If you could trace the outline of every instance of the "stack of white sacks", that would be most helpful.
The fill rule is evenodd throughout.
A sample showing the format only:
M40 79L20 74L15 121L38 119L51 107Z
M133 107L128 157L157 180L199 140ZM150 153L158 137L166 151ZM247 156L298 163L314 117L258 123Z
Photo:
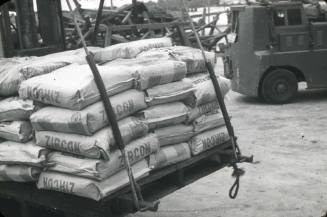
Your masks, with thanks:
M149 174L150 170L161 168L190 158L212 147L227 141L228 137L219 108L211 81L206 73L205 64L202 59L200 50L186 47L172 46L171 40L167 38L159 38L115 45L94 52L99 71L102 77L119 125L126 148L128 158L132 165L134 174L137 179ZM41 174L37 184L38 188L58 191L99 200L129 183L123 159L115 143L114 137L95 83L88 65L71 64L47 74L29 79L20 83L19 96L23 99L41 103L43 106L30 116L31 125L35 131L35 146L48 150ZM219 77L219 81L224 95L229 91L229 83L226 79ZM206 52L207 57L214 64L216 59L214 53Z
M30 121L30 115L40 106L35 106L31 100L24 100L18 97L18 90L20 85L23 81L36 76L49 73L57 69L73 63L85 63L81 50L76 50L49 55L42 57L28 57L5 59L0 59L0 139L2 143L0 145L0 181L7 181L28 182L37 180L46 159L47 150L43 147L37 146L32 139L33 131Z

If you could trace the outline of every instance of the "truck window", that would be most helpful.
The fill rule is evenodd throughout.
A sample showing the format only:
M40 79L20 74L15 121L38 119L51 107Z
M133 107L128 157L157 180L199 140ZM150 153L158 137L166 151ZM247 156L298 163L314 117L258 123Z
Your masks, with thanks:
M282 10L275 10L274 13L274 25L277 26L284 26L286 24L285 21L285 12Z
M287 11L288 21L288 25L301 25L302 23L302 18L300 9L288 9Z

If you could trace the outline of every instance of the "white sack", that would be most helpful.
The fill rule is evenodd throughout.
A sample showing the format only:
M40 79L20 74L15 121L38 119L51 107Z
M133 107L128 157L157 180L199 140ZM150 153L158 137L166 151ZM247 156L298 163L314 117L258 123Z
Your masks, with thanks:
M186 75L186 71L187 72L185 63L180 61L168 60L161 60L148 58L146 59L118 59L103 65L115 65L126 66L130 67L133 71L134 76L137 81L137 89L144 90L153 87L157 85L169 83L183 79Z
M37 185L38 189L52 190L75 195L92 199L98 201L111 194L128 185L129 181L127 173L124 169L114 175L102 181L97 181L90 179L80 177L71 175L54 172L42 172ZM142 160L132 166L133 173L136 180L137 180L148 175L150 170L148 164L146 160Z
M152 168L156 169L160 168L180 162L191 158L191 152L188 144L186 143L179 143L181 144L177 144L163 147L156 153L158 154L151 155L150 160L150 167L152 170Z
M139 113L140 117L145 119L149 125L149 129L153 129L172 125L181 123L185 121L187 117L189 111L188 107L184 104L180 102L172 102L174 103L170 103L158 105L151 107L140 112Z
M191 125L178 124L176 125L170 126L162 128L157 129L154 131L157 136L159 140L161 148L163 146L181 143L182 142L186 142L193 137L194 133L193 130L193 126Z
M68 133L72 133L86 135L92 135L100 129L109 124L102 100L84 108L83 110L79 111L56 107L45 107L32 114L31 121L33 128L37 131L52 131ZM120 120L137 112L147 107L145 100L145 96L144 92L135 90L128 90L110 97L110 100L116 116L116 120Z
M116 59L121 58L128 59L136 57L141 52L149 50L149 49L163 47L172 46L172 40L169 38L163 37L165 38L158 38L139 40L125 43L121 43L110 46L102 49L102 50L94 52L94 57L95 61L100 62L110 61Z
M188 142L191 150L192 155L197 155L207 150L216 146L218 146L225 142L229 140L229 136L225 127L221 127L219 128L215 128L211 130L207 131L204 132L195 136Z
M75 134L71 134L49 131L36 131L35 134L36 144L42 146L52 149L82 156L95 159L108 159L110 150L115 148L115 142L113 134L112 129L108 127L99 131L92 136L86 136ZM134 117L128 117L118 122L122 137L125 144L129 143L129 142L146 134L148 130L148 127L146 123Z
M14 165L20 164L41 167L44 162L48 153L48 150L43 147L37 146L34 142L20 143L8 141L7 141L0 144L0 163L5 164L16 164Z
M80 110L91 104L100 100L100 95L98 90L92 73L88 65L80 65L72 64L72 65L59 69L51 73L29 79L21 84L19 91L20 97L30 99L44 103L75 110ZM115 66L98 66L99 73L102 77L108 96L111 96L132 88L134 83L134 79L128 68Z
M18 91L19 86L21 82L23 79L23 75L19 73L20 68L26 63L27 63L30 58L26 57L28 58L23 57L21 58L16 57L12 58L0 58L0 95L5 96L10 96L15 95Z
M26 142L32 139L32 132L33 130L31 125L29 121L15 121L11 122L1 122L0 125L0 137L7 140L17 142Z
M98 180L102 180L107 178L118 172L123 169L125 164L119 149L110 154L110 161L97 160L84 158L79 158L62 153L54 152L49 154L47 162L49 166L48 170L53 171L70 174L74 175ZM131 165L145 158L151 154L157 152L159 149L159 144L158 140L154 134L150 134L150 135L143 137L132 142L125 146L126 153L128 158Z
M219 106L218 101L213 101L211 102L197 106L193 108L190 108L187 119L186 123L190 123L197 118L204 114L213 114L219 112Z
M194 128L194 133L197 134L198 134L211 129L224 126L225 124L225 122L223 116L221 112L217 112L219 113L211 114L205 114L194 120L193 124Z
M29 120L30 114L34 111L35 107L33 104L33 101L29 100L24 100L17 97L9 97L11 98L7 98L0 101L0 122L7 121L12 121Z
M168 60L177 60L182 61L186 63L187 69L188 74L204 72L207 71L201 50L199 49L183 46L175 46L171 47L155 48L148 51L143 52L138 55L137 58L158 58ZM205 54L208 60L214 65L216 62L216 57L215 53L205 51Z
M193 102L196 106L211 102L217 99L213 85L211 80L208 74L196 74L185 79L189 79L192 82L194 86L195 102ZM217 79L219 83L221 91L223 96L225 96L230 89L231 83L230 85L230 80L227 79L221 76L217 76Z
M156 86L147 90L146 91L146 101L149 106L151 106L168 103L170 102L183 101L190 102L192 103L192 99L194 99L193 86L192 82L188 80L181 80L183 81L179 81L161 85ZM191 103L190 106L193 106Z
M0 182L3 181L25 182L33 182L37 181L39 176L41 172L41 169L36 167L32 167L23 165L0 165Z
M22 67L20 68L20 72L23 76L24 80L37 76L49 73L57 69L74 63L81 64L87 64L87 62L85 56L86 56L85 52L83 48L80 48L80 49L65 51L55 53L46 55L45 56L37 57L34 58ZM102 49L103 48L95 47L89 47L87 48L91 51L97 51Z

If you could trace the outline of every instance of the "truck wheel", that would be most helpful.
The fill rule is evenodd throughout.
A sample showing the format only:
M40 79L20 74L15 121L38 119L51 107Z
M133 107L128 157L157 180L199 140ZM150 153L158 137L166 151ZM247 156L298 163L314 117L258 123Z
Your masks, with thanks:
M275 69L265 76L262 83L261 88L261 95L265 101L270 103L281 104L289 102L297 93L298 87L298 82L296 77L291 71L284 69Z

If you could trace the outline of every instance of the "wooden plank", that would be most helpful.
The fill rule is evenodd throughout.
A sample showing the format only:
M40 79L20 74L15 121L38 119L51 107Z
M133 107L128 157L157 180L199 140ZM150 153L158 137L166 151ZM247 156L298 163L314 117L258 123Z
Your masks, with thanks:
M201 25L205 25L206 21L206 8L203 8L202 21ZM205 34L205 28L203 28L201 34L203 37Z
M177 31L181 41L181 44L184 46L191 46L191 44L186 34L185 33L184 27L181 25L179 25L175 28L177 28Z
M161 29L167 27L171 27L175 26L180 25L186 26L189 25L189 22L167 22L163 23L155 23L139 24L121 25L116 25L112 26L112 31L129 31L132 29L153 29L153 30L157 29Z
M8 7L8 3L3 5L0 8L0 30L2 45L5 58L6 57L11 57L15 55L14 43L12 37L10 29L10 21Z
M196 15L191 15L191 18L196 18L203 17L203 14L194 14ZM208 16L213 16L217 14L217 12L213 12L211 13L207 13L205 14L206 18Z
M104 0L100 0L99 6L97 14L95 26L92 39L92 44L95 45L96 45L97 41L97 35L99 28L100 22L102 18L103 7L104 5Z
M130 19L131 14L132 16L132 11L129 11L122 21L122 24L126 24Z
M23 1L19 0L15 0L17 16L17 24L19 31L19 36L21 40L22 44L22 48L33 48L38 46L37 34L36 30L37 30L36 26L35 15L33 7L33 0L25 0Z
M46 0L36 0L38 12L39 26L40 34L43 40L43 42L46 46L50 45L54 45L58 46L58 48L64 49L64 39L62 31L62 25L60 15L61 17L60 5L61 5L60 1Z
M106 31L105 41L104 43L104 47L110 46L112 43L112 31L110 25L109 27Z

